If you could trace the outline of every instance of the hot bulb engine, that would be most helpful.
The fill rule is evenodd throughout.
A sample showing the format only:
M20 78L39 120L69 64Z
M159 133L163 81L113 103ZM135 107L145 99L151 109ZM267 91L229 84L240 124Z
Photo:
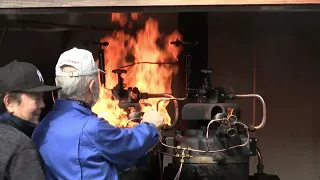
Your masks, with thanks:
M112 90L113 96L122 102L118 105L124 109L134 108L136 110L129 115L132 120L139 121L143 113L140 108L139 99L161 98L161 101L174 101L175 115L171 126L166 126L162 127L162 135L157 146L149 153L149 159L146 166L142 167L132 167L123 171L119 171L119 180L137 179L144 180L144 179L185 180L248 180L254 178L249 176L249 160L250 156L259 156L258 172L255 174L254 179L264 176L261 153L257 146L257 138L251 137L249 133L263 128L266 122L266 105L262 97L257 94L241 94L227 93L222 87L213 88L211 84L211 70L206 69L201 71L204 77L200 88L193 89L189 87L190 84L191 54L186 52L186 97L180 98L176 98L169 94L151 94L144 92L140 92L138 88L134 87L124 88L122 74L127 70L119 69L114 70L113 73L118 74L118 83ZM247 125L241 122L241 108L233 101L233 99L256 98L262 103L262 119L260 125ZM177 40L171 44L176 45L193 46L194 44ZM173 161L163 168L163 156L169 156ZM99 60L100 69L104 69L103 51L100 51ZM165 131L175 130L174 136L164 137ZM184 105L180 109L178 106L178 101L182 101ZM104 84L104 75L101 75L101 83Z
M249 180L249 158L257 154L256 147L257 139L249 136L249 132L257 130L264 126L266 119L266 108L265 103L261 96L254 94L243 94L245 95L227 94L222 88L211 89L198 89L195 94L189 92L189 96L196 95L196 102L192 103L187 103L182 107L181 118L179 125L173 137L163 137L161 142L162 152L172 156L172 162L168 166L164 168L163 179L204 180L202 179L244 180ZM241 122L241 112L240 107L236 104L228 101L238 98L250 98L248 97L257 98L261 101L263 109L263 118L260 126L248 125Z
M201 70L201 74L203 75L203 79L198 80L202 82L200 88L192 89L190 86L190 76L192 56L191 51L186 51L185 59L186 65L186 97L181 99L171 99L178 100L184 100L185 104L181 110L181 117L173 137L163 137L160 142L159 148L162 153L172 157L172 163L169 163L164 169L161 179L204 180L247 180L250 178L259 179L263 178L266 179L270 177L263 173L263 169L261 152L257 147L257 138L250 137L250 133L263 128L266 122L266 105L264 100L259 94L238 94L227 92L221 87L213 87L210 79L212 71L208 69ZM262 103L262 119L260 125L247 125L241 122L241 109L233 100L244 98L256 98ZM249 162L250 156L256 156L257 154L259 158L258 173L251 177L249 175ZM170 43L177 46L182 45L189 48L197 45L197 43L187 42L182 42L178 40Z

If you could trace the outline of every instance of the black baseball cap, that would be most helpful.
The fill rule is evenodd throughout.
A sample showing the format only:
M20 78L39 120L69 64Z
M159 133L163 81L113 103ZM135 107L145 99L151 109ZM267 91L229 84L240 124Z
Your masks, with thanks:
M45 85L43 77L41 73L38 69L37 67L30 63L26 62L23 62L13 61L8 64L2 67L0 67L0 92L10 92L14 91L31 92L42 92L53 91L61 89L61 87Z

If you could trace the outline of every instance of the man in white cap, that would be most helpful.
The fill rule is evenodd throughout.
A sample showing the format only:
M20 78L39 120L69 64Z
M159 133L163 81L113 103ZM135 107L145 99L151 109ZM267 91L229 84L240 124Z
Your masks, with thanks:
M160 126L163 124L163 119L158 112L154 111L145 112L141 123L132 128L121 128L110 125L106 120L97 117L97 115L91 111L91 107L98 101L99 96L98 69L91 52L83 49L74 48L63 53L60 57L56 66L56 85L62 87L58 94L59 99L56 100L52 110L40 123L34 132L32 138L42 156L45 163L47 179L91 179L97 180L101 179L118 180L117 166L122 166L128 165L144 155L158 143Z

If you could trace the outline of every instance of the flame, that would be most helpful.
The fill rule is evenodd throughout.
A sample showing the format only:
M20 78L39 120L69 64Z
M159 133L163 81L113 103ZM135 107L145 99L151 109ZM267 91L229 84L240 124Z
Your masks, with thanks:
M136 36L133 36L127 33L123 29L114 31L112 35L103 37L101 42L109 42L108 46L104 48L105 57L106 83L106 87L101 86L101 90L99 100L93 108L93 111L108 121L110 124L121 127L132 127L137 123L129 122L127 112L118 106L119 102L118 100L112 100L112 94L111 89L118 83L117 75L112 73L112 70L124 66L134 63L137 64L126 68L127 73L122 75L122 76L127 87L137 87L140 92L153 93L171 93L171 84L173 75L175 75L177 71L177 67L169 64L157 64L155 63L172 62L177 62L178 58L177 57L181 50L170 43L178 38L181 39L181 36L177 30L167 36L163 36L159 31L158 26L158 22L152 18L148 18L143 29L137 31ZM112 13L112 22L116 22L120 24L121 27L131 28L134 20L138 20L141 16L141 14L133 13L128 17L123 13ZM150 109L155 109L159 98L140 100L142 108L142 113ZM170 125L171 119L166 108L169 102L163 101L159 103L159 111L165 120L165 123ZM164 43L163 47L158 46L159 42Z

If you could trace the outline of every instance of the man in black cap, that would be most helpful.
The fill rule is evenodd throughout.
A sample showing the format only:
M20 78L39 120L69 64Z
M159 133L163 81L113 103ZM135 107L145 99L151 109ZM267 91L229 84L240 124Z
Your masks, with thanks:
M44 84L44 80L39 70L31 63L14 61L0 68L0 140L1 144L0 149L0 179L27 180L45 180L45 175L42 160L33 143L30 138L36 125L39 121L41 111L45 106L42 96L44 92L57 90L61 88L54 86L48 86Z

